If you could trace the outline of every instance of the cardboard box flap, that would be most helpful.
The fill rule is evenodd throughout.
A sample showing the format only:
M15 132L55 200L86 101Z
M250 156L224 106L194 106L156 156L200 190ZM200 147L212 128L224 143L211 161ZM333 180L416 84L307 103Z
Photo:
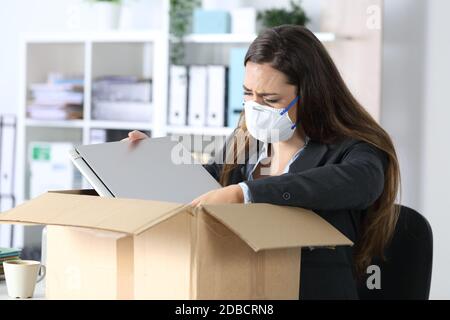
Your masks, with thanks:
M97 196L52 192L48 192L24 203L0 215L0 222L9 223L27 223L49 225L55 225L81 227L130 234L136 234L143 228L147 228L156 224L164 220L173 215L177 208L183 206L179 204L153 201L129 199L109 198L102 198Z
M322 218L313 212L304 209L291 207L283 207L267 204L252 204L244 205L228 204L226 205L204 205L203 209L233 231L255 251L270 249L290 248L299 247L325 247L347 245L354 245L351 241L331 225Z

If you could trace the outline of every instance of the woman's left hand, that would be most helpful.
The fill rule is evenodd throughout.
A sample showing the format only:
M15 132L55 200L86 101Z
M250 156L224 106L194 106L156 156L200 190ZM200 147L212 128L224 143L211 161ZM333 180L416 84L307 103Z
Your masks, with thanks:
M191 202L191 206L197 206L205 204L219 204L240 203L244 203L244 195L242 190L239 185L231 185L226 187L208 192L195 199Z

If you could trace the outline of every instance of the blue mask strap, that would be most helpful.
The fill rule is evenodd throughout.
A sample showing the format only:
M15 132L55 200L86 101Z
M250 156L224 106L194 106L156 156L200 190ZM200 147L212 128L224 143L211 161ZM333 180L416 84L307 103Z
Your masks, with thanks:
M298 95L289 105L285 110L284 110L279 114L282 116L288 112L299 100L300 98ZM297 127L298 123L294 124L291 128L293 130Z
M279 114L282 116L288 112L299 100L299 96L297 96L289 105L286 109L285 109Z

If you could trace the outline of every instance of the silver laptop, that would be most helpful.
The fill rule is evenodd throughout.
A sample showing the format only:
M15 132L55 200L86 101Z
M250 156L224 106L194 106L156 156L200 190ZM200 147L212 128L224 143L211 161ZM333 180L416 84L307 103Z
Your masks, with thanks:
M186 154L192 159L190 152L182 145L169 137L148 139L132 143L123 141L92 145L79 146L70 151L72 161L81 173L88 181L100 196L163 201L179 203L188 203L197 197L209 191L220 188L220 184L199 164L178 164L182 161L175 156L184 153L186 159Z

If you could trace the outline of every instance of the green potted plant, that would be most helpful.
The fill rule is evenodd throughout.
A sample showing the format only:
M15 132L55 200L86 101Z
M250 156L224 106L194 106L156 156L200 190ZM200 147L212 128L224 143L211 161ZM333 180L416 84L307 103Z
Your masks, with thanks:
M170 55L170 59L172 64L182 64L184 59L185 49L185 45L183 39L187 34L191 32L192 20L192 16L194 9L201 5L201 0L170 0L170 33L173 40Z
M272 28L280 25L287 24L300 25L305 26L310 20L306 13L301 5L301 0L290 0L290 9L278 8L273 8L257 12L257 20L261 23L263 28Z
M98 30L113 30L118 28L119 24L120 15L122 0L90 0L91 3L95 12L95 24Z

